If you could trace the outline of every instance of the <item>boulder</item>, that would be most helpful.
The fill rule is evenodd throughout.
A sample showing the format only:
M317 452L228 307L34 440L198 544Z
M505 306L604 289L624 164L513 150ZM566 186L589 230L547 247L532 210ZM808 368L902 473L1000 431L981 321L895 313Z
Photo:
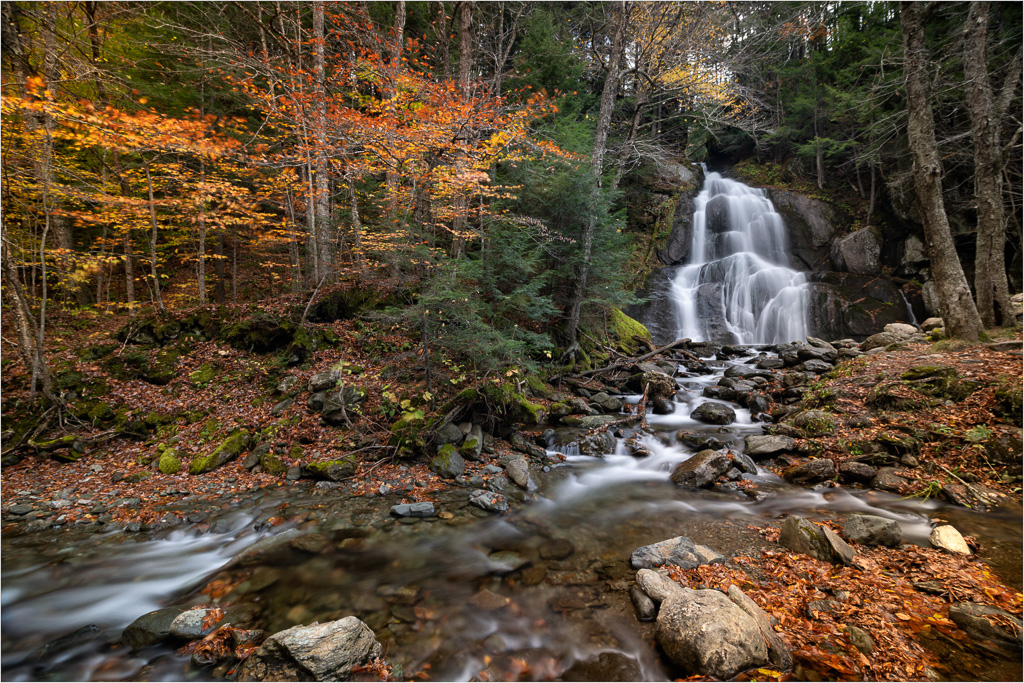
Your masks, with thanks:
M658 398L671 399L677 392L678 386L673 378L661 372L649 371L631 375L626 384L627 388L641 395L646 391L649 399Z
M502 459L502 463L508 476L516 485L525 490L530 491L536 490L537 486L532 479L526 459L521 455L513 455Z
M876 228L866 227L834 241L831 250L831 256L837 270L864 275L877 275L881 268L880 256L881 256L882 241Z
M325 423L336 426L345 424L345 417L350 421L354 421L358 416L357 409L368 397L368 391L364 388L352 385L347 385L338 391L328 391L321 412L321 416Z
M445 444L439 448L437 454L430 464L430 469L439 475L444 478L453 479L465 473L465 460L452 444Z
M739 607L755 621L768 647L769 658L774 667L783 671L789 670L793 664L793 659L789 649L772 627L769 618L762 608L746 595L735 585L731 585L728 590L728 598Z
M918 333L918 329L913 325L905 323L889 323L884 326L883 330L884 332L894 334L905 339L909 339Z
M851 547L840 539L836 534L826 527L815 524L798 516L789 516L783 524L779 539L779 543L795 552L807 555L818 560L828 562L834 562L838 561L844 564L850 564L855 554Z
M657 606L651 598L638 586L630 586L629 595L639 621L644 622L654 621L657 614ZM644 572L650 570L640 570Z
M725 425L732 424L736 419L736 415L734 410L725 404L714 402L708 402L702 404L692 411L690 416L694 419L711 424Z
M384 650L369 627L356 617L351 616L324 624L301 625L273 634L249 657L239 667L236 681L297 680L331 681L346 680L354 669L382 656Z
M855 461L845 461L839 465L839 475L841 480L848 483L868 484L874 479L877 474L877 470L873 467L867 464Z
M434 434L432 442L435 446L441 446L445 444L460 444L463 440L465 436L456 424L449 422L439 428Z
M732 459L726 454L721 452L709 450L703 450L677 465L670 475L671 481L678 486L690 488L699 488L711 485L732 466Z
M333 388L342 376L341 370L329 369L312 374L307 386L309 392L316 393Z
M1020 619L1001 609L989 605L967 602L958 602L949 607L949 618L973 639L990 641L1018 652L1022 649L1022 623ZM1008 623L1013 628L1007 628Z
M897 334L885 332L881 332L870 336L861 343L860 347L862 351L870 351L877 348L884 348L892 344L902 342L905 338Z
M909 484L908 480L896 474L894 468L888 467L881 467L871 482L871 487L877 489L897 493L902 493Z
M825 411L819 410L808 410L795 414L789 421L790 424L801 429L807 437L826 436L833 434L836 429L836 421L833 415Z
M780 453L787 452L792 452L796 446L796 439L787 436L771 435L750 435L745 438L745 444L744 453L749 456L759 459L768 458Z
M718 450L725 448L727 444L716 436L700 432L689 432L681 429L676 435L677 440L693 448L701 450L705 449Z
M947 525L935 527L932 531L929 539L931 544L935 547L951 553L965 555L970 555L971 551L963 537L958 530L951 526Z
M880 545L895 547L902 542L903 535L899 524L893 520L873 515L854 514L844 524L844 532L849 539L858 543L875 546Z
M768 650L756 621L718 590L685 590L670 595L662 602L657 619L657 642L673 662L688 672L728 680L747 669L768 664Z
M923 331L928 332L937 329L944 329L944 322L942 318L936 317L930 317L920 324Z
M200 608L194 608L186 611L178 615L170 625L169 632L171 636L187 640L194 640L203 637L215 629L216 621L204 627L204 621L211 610Z
M622 401L619 399L611 396L604 392L599 392L591 397L591 401L599 406L604 412L611 413L616 413L620 411L622 407Z

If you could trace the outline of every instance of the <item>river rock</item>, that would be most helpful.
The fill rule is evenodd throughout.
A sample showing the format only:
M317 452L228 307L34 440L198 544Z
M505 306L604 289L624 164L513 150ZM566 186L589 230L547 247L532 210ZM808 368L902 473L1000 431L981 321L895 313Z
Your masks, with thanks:
M881 467L871 482L871 487L877 489L897 493L902 493L909 483L907 479L895 474L895 469L890 467Z
M731 585L728 590L728 598L755 621L767 645L769 658L772 664L778 669L785 671L789 670L794 663L789 649L772 627L769 618L762 608L746 595L735 585Z
M940 329L944 328L944 322L942 318L936 317L930 317L920 324L923 331L929 332L935 329Z
M780 369L786 366L785 361L777 357L767 357L758 361L755 367L759 369L764 369L768 370L775 369Z
M745 438L745 444L744 453L749 456L760 459L771 457L779 453L786 452L792 452L796 446L796 439L787 436L773 435L750 435Z
M636 577L636 586L657 605L663 602L669 595L684 590L683 586L662 573L648 568L638 570Z
M400 504L392 506L390 510L390 514L397 517L407 517L424 518L433 517L435 513L435 509L432 502L419 502L415 503Z
M971 551L960 532L953 527L948 525L935 527L932 531L929 539L931 544L935 547L952 553L964 555L970 555Z
M562 538L556 538L545 541L539 548L538 551L541 558L545 560L564 560L571 556L575 551L575 546L570 540Z
M502 463L508 476L516 485L525 490L530 491L536 490L537 486L532 479L526 459L520 455L513 455L502 459Z
M622 401L609 395L605 392L598 392L591 397L591 401L599 406L604 412L611 413L618 413L622 407Z
M169 628L170 635L179 638L187 640L194 640L203 637L212 631L216 627L216 622L204 628L203 623L210 611L207 609L198 608L188 610L178 615L171 624Z
M732 460L727 454L710 450L703 450L677 465L670 475L672 482L679 486L689 488L700 488L714 484L718 477L726 472L732 466Z
M1022 623L1020 619L1001 609L991 606L977 603L965 602L958 602L949 607L949 617L955 623L973 639L992 641L1002 646L1007 646L1018 653L1022 648ZM1013 624L1013 630L1007 628L1004 623ZM988 617L998 617L998 620L992 620Z
M820 526L798 516L790 516L783 522L779 539L780 544L795 552L807 555L820 561L833 562L838 559L846 564L850 562L855 554L850 546L840 539L826 527Z
M572 666L565 670L559 678L564 681L634 681L641 680L643 675L641 667L637 660L624 653L613 651L604 651L595 657L576 661Z
M811 460L786 468L782 473L783 478L795 484L805 485L817 483L829 480L836 476L836 469L832 460L823 458Z
M861 350L866 352L878 348L885 348L891 344L898 343L905 341L908 337L892 332L881 332L870 336L862 342L860 346Z
M726 680L747 669L768 664L768 651L756 621L717 590L686 590L668 596L661 605L657 619L657 642L673 662L687 671Z
M357 408L367 400L369 394L365 388L352 385L346 385L341 390L334 392L329 391L325 399L321 413L322 419L328 424L337 426L345 424L346 416L350 422L358 418Z
M895 334L904 338L904 339L908 339L914 336L918 333L918 329L913 325L905 323L887 323L883 329L884 332Z
M681 429L676 435L677 440L693 448L703 450L703 449L718 450L725 448L727 444L716 436L700 432L689 432Z
M678 386L673 378L661 372L649 371L632 375L627 381L626 388L642 395L646 391L649 399L660 397L670 399L677 393Z
M178 616L186 610L182 607L171 606L150 612L139 617L125 628L121 635L122 642L134 651L156 643L170 636L170 626Z
M509 510L509 504L505 496L499 493L492 492L481 489L476 489L470 495L469 502L475 506L490 512L502 513Z
M465 460L452 444L444 444L438 451L438 455L430 462L430 469L443 478L453 479L465 473Z
M865 463L854 461L845 461L839 465L839 476L842 481L849 483L869 484L877 474L877 470L873 467Z
M874 643L872 638L865 631L854 625L846 623L845 627L851 642L860 652L866 656L871 654L874 649Z
M849 539L860 544L873 546L882 545L892 547L898 546L902 542L903 536L902 531L898 523L890 519L872 515L854 514L844 524L844 532Z
M697 555L695 544L689 537L680 536L635 549L631 555L631 566L635 569L651 569L668 564L674 564L686 569L694 568L702 564L701 558Z
M630 586L629 593L630 598L639 621L644 622L654 621L657 615L657 605L638 585ZM650 570L640 570L644 572Z
M757 474L757 466L753 459L744 454L734 453L733 458L732 465L742 473L751 474Z
M725 425L732 424L736 419L736 415L734 410L728 406L721 403L711 402L700 404L690 415L693 419L712 424Z
M560 418L561 424L572 427L584 429L591 429L603 427L622 418L617 415L570 415Z
M801 370L807 372L811 372L815 374L822 374L830 371L833 369L833 365L825 361L813 359L804 362L794 367L794 369Z
M248 658L238 668L237 681L295 680L334 681L347 679L354 668L364 665L383 655L384 650L369 627L356 617L350 616L333 622L303 626L299 625L272 635Z
M672 401L661 397L657 397L652 402L652 410L655 415L665 415L675 413L675 403Z
M940 494L944 499L954 504L963 506L978 511L986 511L1000 506L1008 501L1008 497L1004 494L976 483L956 482L947 482L942 485ZM1017 456L1019 460L1020 455L1019 450Z
M465 436L459 427L453 423L449 422L439 428L434 434L432 442L436 446L441 446L445 444L460 444L463 440Z

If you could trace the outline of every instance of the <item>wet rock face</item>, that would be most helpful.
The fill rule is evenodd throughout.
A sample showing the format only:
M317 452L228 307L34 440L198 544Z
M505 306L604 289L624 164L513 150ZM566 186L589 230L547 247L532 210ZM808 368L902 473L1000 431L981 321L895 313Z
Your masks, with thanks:
M354 668L368 663L383 654L383 647L377 640L372 630L358 618L350 616L337 621L307 626L296 626L270 636L239 668L237 681L306 680L323 681L346 680Z
M685 590L671 594L662 602L657 619L657 641L673 662L687 671L726 680L746 669L768 664L768 652L757 622L718 590Z

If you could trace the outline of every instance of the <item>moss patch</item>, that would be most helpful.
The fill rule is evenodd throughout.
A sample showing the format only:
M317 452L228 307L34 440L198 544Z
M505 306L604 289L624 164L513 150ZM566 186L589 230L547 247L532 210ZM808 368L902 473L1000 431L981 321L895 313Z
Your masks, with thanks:
M244 429L237 429L232 431L224 441L208 456L197 456L190 462L189 474L196 475L211 471L234 459L248 447L250 440L250 433Z
M158 468L161 473L170 475L178 473L182 468L182 463L176 449L172 448L167 448L161 455L158 462Z
M608 330L616 349L628 355L637 355L644 346L633 338L638 337L651 341L650 331L642 324L619 310L614 308L609 310L608 319Z
M339 481L348 478L355 474L358 465L358 461L355 455L349 455L342 458L333 460L309 463L303 466L304 472L316 478L332 481Z
M218 373L218 369L212 364L206 363L198 369L190 374L190 378L193 385L197 387L202 387L211 382L215 379Z

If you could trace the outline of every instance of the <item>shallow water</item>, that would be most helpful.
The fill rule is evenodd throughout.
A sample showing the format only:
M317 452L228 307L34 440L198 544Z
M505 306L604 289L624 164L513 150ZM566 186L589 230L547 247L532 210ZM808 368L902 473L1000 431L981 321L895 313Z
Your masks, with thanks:
M564 464L533 473L540 489L517 510L497 518L467 505L463 489L440 496L436 507L456 513L451 523L437 519L394 521L387 512L398 497L346 499L305 489L267 491L251 508L199 525L148 534L75 535L60 531L3 539L3 672L5 680L193 680L213 678L214 671L194 668L165 643L134 654L116 645L121 630L135 618L158 607L207 601L196 589L214 577L238 585L226 600L249 605L258 623L272 633L296 624L357 615L371 626L402 673L437 680L550 678L606 652L605 669L585 676L625 676L640 680L666 680L678 676L651 646L651 629L636 622L626 593L633 576L628 557L636 547L683 534L729 557L755 551L764 543L754 527L789 514L833 520L861 511L898 520L907 542L926 545L934 516L948 519L998 552L990 559L1001 574L1020 570L1020 520L956 511L936 503L859 489L797 489L763 469L757 476L760 500L738 492L680 490L667 479L673 466L694 454L694 449L648 435L649 458L634 458L621 448L601 458L570 454ZM323 551L318 553L285 546L261 556L258 561L221 570L230 559L268 534L254 529L284 501L298 528L323 535ZM673 415L647 417L663 437L683 428L718 431L688 416L704 400L697 389L680 395ZM33 651L56 638L90 624L98 627L91 639L32 661ZM737 409L738 422L718 436L738 444L746 434L762 432L746 410ZM679 380L702 385L718 381L718 373Z

